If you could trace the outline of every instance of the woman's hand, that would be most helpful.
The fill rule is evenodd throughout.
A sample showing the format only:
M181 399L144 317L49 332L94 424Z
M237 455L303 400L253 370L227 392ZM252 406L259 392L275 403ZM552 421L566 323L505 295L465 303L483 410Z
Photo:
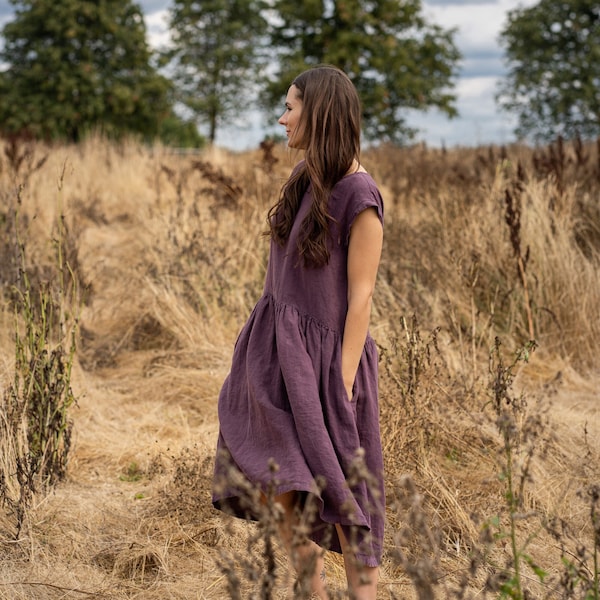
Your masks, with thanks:
M349 401L351 401L353 396L353 384L349 385L345 384L344 383L347 395Z

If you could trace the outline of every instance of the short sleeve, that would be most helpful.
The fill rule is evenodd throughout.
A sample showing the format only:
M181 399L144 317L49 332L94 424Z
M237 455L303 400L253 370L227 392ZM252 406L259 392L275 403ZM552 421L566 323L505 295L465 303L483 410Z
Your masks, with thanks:
M348 181L344 181L345 197L344 207L345 209L343 218L339 220L342 237L346 246L349 242L351 228L355 220L360 213L369 208L375 208L379 219L383 226L384 218L384 206L383 199L380 192L372 178L366 173L360 173L348 178Z

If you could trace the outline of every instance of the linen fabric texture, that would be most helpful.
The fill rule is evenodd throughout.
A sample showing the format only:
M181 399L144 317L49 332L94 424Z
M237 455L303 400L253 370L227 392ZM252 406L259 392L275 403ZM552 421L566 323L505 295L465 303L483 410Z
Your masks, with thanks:
M341 350L347 307L348 280L347 275L348 243L353 222L362 211L374 208L383 224L383 199L370 174L359 172L346 176L336 184L329 199L328 212L333 218L330 225L329 263L320 269L302 266L297 247L300 226L312 203L310 185L304 195L287 242L283 247L272 241L263 294L240 332L234 348L231 368L219 395L218 410L220 427L212 498L214 506L242 518L255 519L259 517L244 498L245 491L230 476L232 467L253 485L277 495L294 490L315 503L316 509L310 524L310 538L338 554L342 550L334 524L341 524L346 538L358 545L357 558L367 566L379 566L382 553L385 507L378 399L378 360L376 344L368 333L361 357L351 399L347 395L342 376ZM356 479L357 463L370 476Z

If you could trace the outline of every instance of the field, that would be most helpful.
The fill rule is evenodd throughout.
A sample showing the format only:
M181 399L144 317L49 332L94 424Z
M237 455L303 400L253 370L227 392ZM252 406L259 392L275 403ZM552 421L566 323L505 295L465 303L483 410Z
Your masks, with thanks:
M217 431L217 395L228 368L237 334L260 295L268 252L266 214L297 157L276 145L237 155L216 148L194 156L127 142L116 144L97 138L76 146L52 146L9 139L0 150L0 599L104 598L157 600L291 597L291 578L283 553L270 550L270 528L225 518L210 506L210 490ZM598 577L600 540L600 145L558 142L544 148L494 147L451 149L377 147L364 151L363 162L380 186L386 205L384 250L370 328L380 350L381 420L386 468L387 526L379 598L600 598ZM326 556L332 597L345 597L343 566L338 556ZM49 398L56 404L53 424L33 414ZM51 450L40 449L40 430L50 430ZM35 372L46 378L37 393Z

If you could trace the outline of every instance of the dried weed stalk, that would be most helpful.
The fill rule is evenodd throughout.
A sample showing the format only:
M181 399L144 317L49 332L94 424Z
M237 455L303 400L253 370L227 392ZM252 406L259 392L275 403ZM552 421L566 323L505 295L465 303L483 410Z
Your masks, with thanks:
M510 186L505 189L505 221L509 229L511 245L517 265L518 278L523 290L525 309L527 318L529 339L531 340L535 339L535 333L527 271L527 266L529 258L529 248L522 248L523 242L521 232L521 215L522 211L521 202L521 198L524 187L524 172L521 164L519 162L517 172L517 180Z
M71 441L72 423L69 417L69 410L76 400L71 386L71 375L76 349L76 308L71 305L66 291L67 281L74 279L62 251L60 226L56 258L56 282L31 281L26 262L25 243L21 241L18 223L18 213L15 211L14 220L19 262L18 280L21 286L13 285L15 357L13 381L3 390L0 408L0 504L7 509L13 520L15 540L19 538L27 512L35 493L47 489L65 476ZM17 205L21 205L20 190Z
M531 597L525 574L525 564L543 586L547 573L529 553L530 544L542 531L541 525L536 526L533 533L523 536L524 524L535 518L539 520L540 516L536 511L528 510L525 501L525 489L527 484L532 482L534 457L542 459L549 443L547 418L543 410L528 411L524 394L515 395L512 390L515 369L519 363L528 361L537 344L531 342L517 352L510 363L506 364L501 352L501 341L497 337L490 353L489 371L490 377L491 405L495 415L495 423L502 441L499 451L500 480L504 483L504 515L494 516L484 523L482 539L486 548L482 555L490 556L490 546L502 540L507 540L510 549L505 566L492 564L492 570L487 579L486 586L488 590L516 600L524 600Z

